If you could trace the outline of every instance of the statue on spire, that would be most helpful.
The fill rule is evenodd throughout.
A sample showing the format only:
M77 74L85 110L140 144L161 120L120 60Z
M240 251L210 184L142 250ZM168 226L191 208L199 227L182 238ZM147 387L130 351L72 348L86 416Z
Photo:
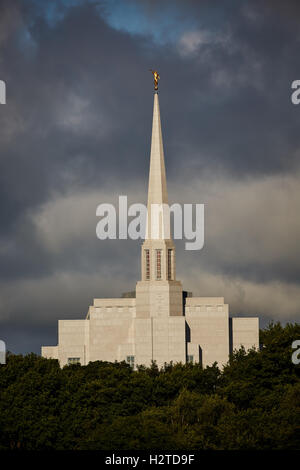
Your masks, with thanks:
M157 70L154 70L150 69L151 73L152 72L154 80L154 90L157 91L158 89L158 81L160 78L160 77Z

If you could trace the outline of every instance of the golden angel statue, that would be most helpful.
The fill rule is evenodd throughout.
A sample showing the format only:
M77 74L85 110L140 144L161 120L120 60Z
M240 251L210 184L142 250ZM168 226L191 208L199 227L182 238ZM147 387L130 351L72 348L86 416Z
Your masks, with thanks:
M160 78L160 77L157 70L154 70L150 69L151 73L152 72L154 80L154 90L157 91L158 89L158 81Z

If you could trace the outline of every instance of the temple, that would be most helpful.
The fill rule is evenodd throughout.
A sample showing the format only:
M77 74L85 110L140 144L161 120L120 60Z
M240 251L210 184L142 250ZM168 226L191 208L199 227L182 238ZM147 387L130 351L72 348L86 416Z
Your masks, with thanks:
M176 279L176 260L175 247L170 234L169 220L162 210L159 219L151 220L151 208L153 204L168 204L167 186L158 94L155 90L154 100L148 195L148 210L146 236L141 248L141 279L136 283L136 291L120 298L110 298L94 299L85 319L69 320L58 320L58 346L42 346L42 357L59 359L61 366L74 363L85 365L92 361L127 361L131 366L142 365L149 366L154 360L160 368L166 363L180 363L194 362L201 363L204 367L215 362L221 367L228 361L230 352L243 346L247 349L259 347L259 319L252 317L229 318L229 305L224 303L224 297L194 297L183 289L181 282Z

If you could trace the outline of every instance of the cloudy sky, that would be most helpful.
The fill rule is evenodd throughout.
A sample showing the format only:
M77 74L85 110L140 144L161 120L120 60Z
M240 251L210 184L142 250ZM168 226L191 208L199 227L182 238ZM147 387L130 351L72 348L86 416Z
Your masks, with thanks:
M202 296L224 296L232 315L259 315L262 327L272 320L295 322L300 319L300 218L299 213L300 191L300 107L291 103L291 82L300 78L300 3L296 0L203 1L179 0L0 0L0 77L7 85L7 105L0 105L0 335L12 352L40 352L40 346L57 344L57 319L84 318L94 297L115 297L133 288L140 275L140 241L101 241L96 238L96 206L104 202L116 203L119 195L128 195L129 201L145 203L149 162L153 95L152 78L149 67L160 71L160 102L170 203L205 203L205 245L201 251L185 251L183 241L177 241L177 277L189 291Z

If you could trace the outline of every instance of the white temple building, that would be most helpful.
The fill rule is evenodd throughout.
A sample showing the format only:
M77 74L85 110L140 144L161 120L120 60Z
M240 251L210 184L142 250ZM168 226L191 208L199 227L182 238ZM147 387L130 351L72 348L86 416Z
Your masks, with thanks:
M200 362L204 367L215 362L221 367L228 361L229 355L234 349L238 349L243 345L246 350L253 347L259 348L259 319L252 317L229 318L229 305L225 304L223 297L194 297L183 290L181 282L176 279L176 263L175 248L172 238L164 238L164 221L160 220L159 237L152 240L149 228L151 224L151 204L168 204L166 177L159 105L158 93L154 92L154 102L148 195L147 235L141 249L141 280L136 283L136 292L127 297L94 299L93 305L89 307L86 318L77 320L58 320L58 346L42 346L42 356L48 358L57 358L61 366L79 362L85 366L91 361L126 361L133 366L140 365L150 366L153 360L160 366L171 362L175 363Z

